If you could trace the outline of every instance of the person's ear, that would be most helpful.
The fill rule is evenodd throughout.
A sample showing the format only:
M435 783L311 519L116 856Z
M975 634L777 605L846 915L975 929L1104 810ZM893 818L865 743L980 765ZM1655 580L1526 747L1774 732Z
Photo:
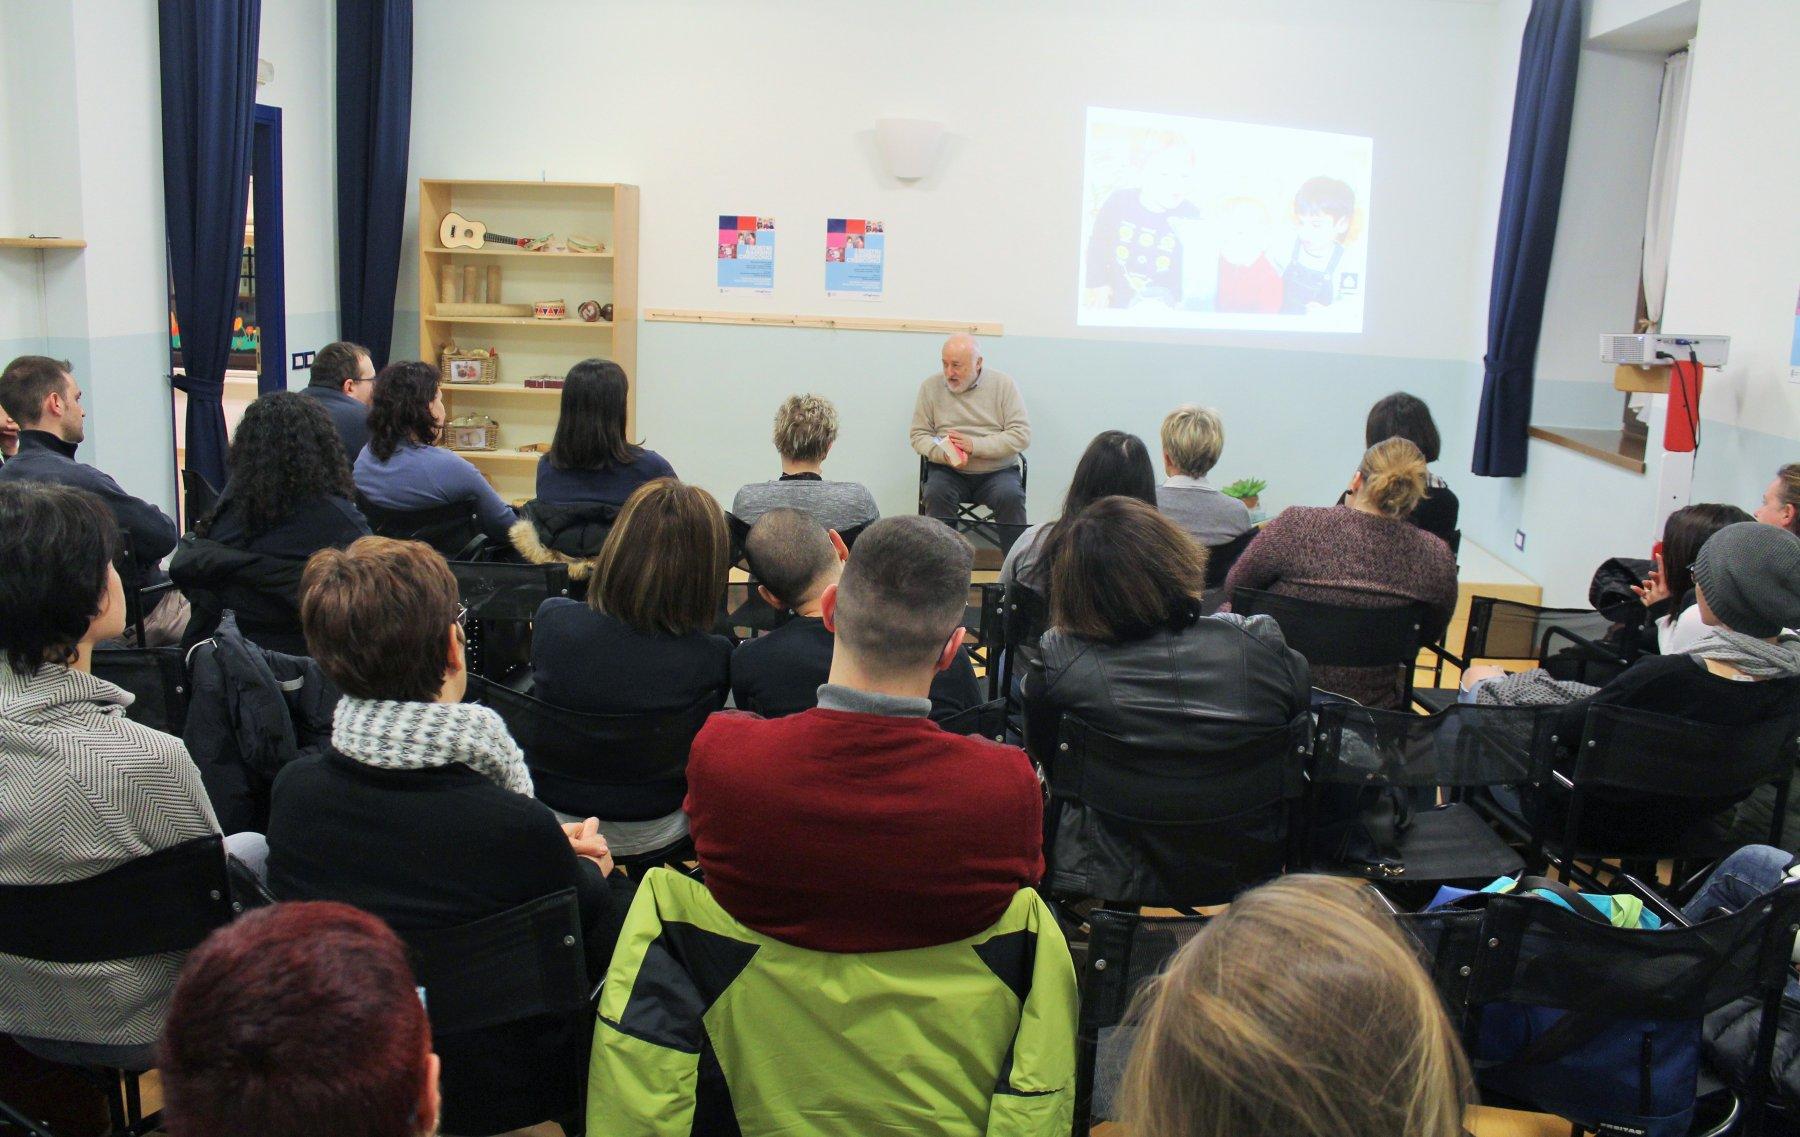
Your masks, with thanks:
M828 535L836 551L839 563L847 562L850 554L847 544L836 529L828 530Z
M787 608L765 585L757 585L757 592L761 599L771 607L779 611Z
M428 1055L425 1081L418 1110L419 1117L422 1123L419 1132L424 1135L437 1134L441 1109L441 1058L434 1052Z
M343 379L340 385L341 392L347 395L352 394L355 384L359 380L355 377Z
M839 584L833 583L826 588L820 597L821 615L825 629L836 634L837 610L839 591Z
M1362 471L1359 469L1353 473L1348 486L1348 492L1350 496L1355 496L1361 489L1364 483L1364 477Z
M947 641L936 664L935 671L941 672L949 668L956 658L966 638L967 628L960 625L953 633Z
M453 623L450 627L446 675L446 679L453 678L466 670L466 659L464 633L460 624Z

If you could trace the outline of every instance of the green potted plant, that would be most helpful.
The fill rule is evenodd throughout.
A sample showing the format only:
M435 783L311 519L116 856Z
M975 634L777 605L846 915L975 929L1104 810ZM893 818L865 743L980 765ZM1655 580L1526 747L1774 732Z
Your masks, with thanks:
M1221 492L1230 497L1240 500L1252 514L1258 513L1260 502L1260 494L1268 485L1267 480L1256 478L1242 478L1224 487Z

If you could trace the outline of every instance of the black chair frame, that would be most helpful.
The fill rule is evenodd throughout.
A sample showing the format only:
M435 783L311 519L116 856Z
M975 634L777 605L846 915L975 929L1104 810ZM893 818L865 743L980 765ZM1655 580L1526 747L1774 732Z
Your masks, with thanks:
M464 627L468 656L467 668L471 674L502 681L508 677L489 657L490 635L503 625L521 629L529 628L539 606L549 598L570 596L569 568L563 563L529 564L454 560L449 562L458 585L459 599L467 613Z
M124 710L128 719L178 737L184 733L189 697L189 680L184 656L180 648L172 646L160 648L122 648L96 647L92 654L92 674L131 692L137 698Z
M958 502L954 517L943 519L959 532L979 539L1004 553L1012 543L1003 531L1004 527L983 507L971 502ZM925 514L925 490L932 463L922 455L919 459L919 469L917 513ZM1022 491L1028 489L1029 464L1025 454L1016 455Z
M421 541L431 546L448 560L471 561L489 544L473 502L454 502L419 510L400 510L376 505L360 492L356 496L356 504L376 535L400 539Z
M1232 610L1241 615L1265 614L1277 620L1288 647L1302 654L1312 667L1329 666L1356 668L1395 667L1399 677L1402 706L1414 704L1413 675L1421 648L1427 646L1433 613L1427 604L1411 602L1381 607L1355 607L1335 605L1260 590L1239 588L1231 596Z

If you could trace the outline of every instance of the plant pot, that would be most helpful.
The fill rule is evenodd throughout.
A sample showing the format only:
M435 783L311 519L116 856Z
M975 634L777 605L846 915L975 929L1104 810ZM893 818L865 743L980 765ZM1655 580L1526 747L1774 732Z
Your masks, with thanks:
M1239 499L1248 511L1255 512L1259 509L1260 501L1260 495L1252 494Z

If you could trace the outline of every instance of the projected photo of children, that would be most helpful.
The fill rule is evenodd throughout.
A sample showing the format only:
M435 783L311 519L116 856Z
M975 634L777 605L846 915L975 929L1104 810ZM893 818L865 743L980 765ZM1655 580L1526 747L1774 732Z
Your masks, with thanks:
M1364 138L1289 128L1089 108L1077 320L1084 326L1360 332L1365 294L1371 142Z

